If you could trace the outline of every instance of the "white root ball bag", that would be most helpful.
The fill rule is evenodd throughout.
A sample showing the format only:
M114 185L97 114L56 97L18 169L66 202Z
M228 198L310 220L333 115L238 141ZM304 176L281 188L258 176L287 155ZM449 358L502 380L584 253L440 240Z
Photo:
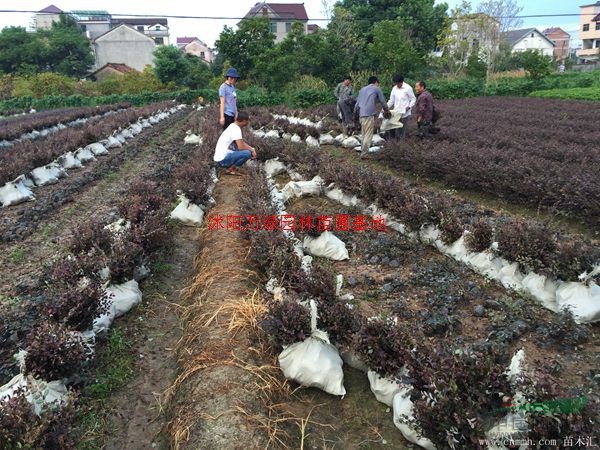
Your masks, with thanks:
M6 183L4 186L0 187L0 205L3 207L14 205L30 200L36 200L32 192L29 188L24 185L23 181L17 180L10 182Z
M286 184L282 190L283 195L286 200L292 198L301 198L305 196L320 196L323 188L323 180L319 176L315 176L312 180L308 181L291 181Z
M375 371L370 370L366 373L369 380L371 390L378 401L392 407L394 396L403 389L403 385L396 381L384 377L380 377Z
M362 144L360 142L356 137L352 136L347 138L342 141L342 146L346 148L353 148Z
M285 164L278 160L278 157L273 159L267 160L264 164L264 169L266 173L267 177L271 178L280 174L286 172L286 168Z
M44 185L57 183L59 179L67 176L66 172L63 167L55 162L44 166L36 168L31 171L31 176L37 186L42 186Z
M574 318L577 323L592 323L600 320L600 288L595 282L590 282L588 287L584 283L574 282L564 282L559 284L556 294L556 299L560 309L569 308L573 314Z
M332 145L335 143L335 139L334 138L331 134L327 133L325 134L321 134L319 138L319 144L322 145Z
M96 159L92 151L88 148L79 148L74 154L75 158L76 158L82 163L84 163L92 161L96 161Z
M56 162L60 165L65 169L72 169L79 168L83 167L82 162L76 158L74 152L67 152L56 159Z
M558 312L559 308L556 298L557 282L550 280L545 276L531 272L525 276L522 282L523 288L524 291L542 303L543 306L554 312Z
M320 146L319 140L313 137L314 136L309 136L306 138L306 142L307 146L317 148L321 147Z
M186 134L185 138L184 139L184 144L189 145L198 145L202 143L200 136L187 132L190 134Z
M328 231L324 231L317 239L310 236L306 236L303 243L304 249L313 256L322 257L338 261L348 259L349 257L348 252L346 248L345 243L338 238L332 233Z
M183 195L179 196L180 202L175 209L171 212L170 217L179 221L186 225L191 226L201 226L204 214L204 212L199 206L192 203Z
M122 142L113 136L109 136L107 140L107 142L106 147L110 149L113 148L123 147L122 146Z
M123 315L136 305L142 301L142 294L139 288L137 281L131 280L125 283L117 285L109 285L105 290L112 296L109 300L114 306L115 317L119 317Z
M318 388L330 394L344 396L346 392L343 383L343 372L342 368L343 362L336 348L331 344L316 337L312 336L301 342L295 343L285 348L280 354L278 358L281 369L286 378L294 380L304 386Z
M85 149L89 149L95 156L99 156L108 154L109 153L105 146L98 142L90 144L89 145L85 147Z
M409 420L413 419L413 404L410 398L410 392L412 388L405 388L394 396L393 401L393 420L395 425L407 440L428 450L436 450L435 445L430 440L425 437L419 437L417 431L416 431L402 420Z

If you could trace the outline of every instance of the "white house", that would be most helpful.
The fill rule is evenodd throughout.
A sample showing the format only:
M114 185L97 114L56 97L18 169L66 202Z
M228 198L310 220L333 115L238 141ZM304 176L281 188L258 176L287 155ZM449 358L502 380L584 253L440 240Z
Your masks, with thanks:
M154 58L153 53L156 48L155 40L151 37L124 24L122 24L98 37L92 42L93 49L95 54L96 62L94 69L99 69L109 63L125 64L130 67L141 72L143 71L146 65L154 66Z
M265 17L269 19L269 29L275 36L275 42L281 42L291 30L293 22L298 22L302 24L305 33L308 34L315 31L314 26L311 32L308 27L308 17L303 3L277 3L257 2L244 17L244 19L258 17Z
M555 49L555 45L551 40L538 30L535 28L528 28L524 29L512 30L502 34L502 39L511 45L513 53L517 52L521 52L529 50L536 50L542 53L543 55L552 57Z

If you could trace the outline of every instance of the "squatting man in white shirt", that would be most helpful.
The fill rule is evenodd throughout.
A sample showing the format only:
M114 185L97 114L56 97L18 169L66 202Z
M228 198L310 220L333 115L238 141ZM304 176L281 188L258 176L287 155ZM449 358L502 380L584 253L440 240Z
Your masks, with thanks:
M247 144L243 139L242 134L242 128L247 127L250 121L248 113L239 110L235 121L228 126L222 133L217 142L213 161L218 162L221 167L226 168L225 175L235 175L239 176L243 175L238 170L249 158L256 159L256 149Z
M404 82L404 76L399 74L394 76L393 81L395 84L391 91L390 98L387 104L391 111L399 111L402 113L401 120L403 127L395 129L390 131L392 138L400 138L404 137L411 114L411 110L414 106L416 102L416 97L411 86Z

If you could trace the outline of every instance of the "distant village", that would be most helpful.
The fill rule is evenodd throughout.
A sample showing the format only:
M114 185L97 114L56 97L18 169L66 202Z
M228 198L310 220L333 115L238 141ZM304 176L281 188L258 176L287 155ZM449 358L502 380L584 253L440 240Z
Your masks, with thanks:
M210 64L215 59L215 51L198 36L176 37L173 43L167 17L114 17L106 10L82 10L64 11L53 4L35 13L32 23L32 30L47 29L64 13L73 17L91 42L95 61L90 77L99 80L111 74L121 74L133 71L142 71L145 67L154 65L153 53L157 46L174 44L184 53L194 55ZM536 50L560 63L569 58L576 59L580 66L592 68L596 67L600 50L600 1L580 7L580 24L578 38L583 42L579 49L573 47L575 38L559 27L550 26L542 30L535 28L514 29L501 33L502 41L511 46L513 52ZM281 42L290 31L293 23L298 22L302 23L307 34L315 32L319 27L310 23L303 3L275 3L257 2L243 18L268 17L271 32L275 34L275 42ZM470 26L476 15L471 15L455 22L453 26L461 40L471 48L486 46L486 35L480 36L479 28Z

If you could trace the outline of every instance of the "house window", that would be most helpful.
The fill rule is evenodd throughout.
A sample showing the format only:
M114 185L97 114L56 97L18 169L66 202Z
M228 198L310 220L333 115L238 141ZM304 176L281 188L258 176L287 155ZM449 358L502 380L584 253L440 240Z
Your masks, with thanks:
M156 25L155 27L155 31L160 31L161 28L160 25Z
M205 57L205 53L203 50L201 53L200 51L200 56L202 59L206 59Z
M276 33L277 31L277 23L275 22L270 22L269 24L270 32L272 33Z
M600 40L595 40L595 48L600 48Z
M292 24L288 22L289 23L285 23L285 32L288 33L291 31L291 26Z
M535 36L535 34L533 33L531 33L531 38L534 38Z
M141 32L145 31L144 30L144 27L142 26L137 26L137 30Z
M154 39L156 44L159 45L164 45L164 38L160 37L158 37Z
M85 24L81 24L80 27L82 32L85 33L87 30L87 26Z
M600 30L600 22L596 22L595 26L595 30L598 31Z
M583 26L583 30L584 32L589 31L589 24L584 24Z

